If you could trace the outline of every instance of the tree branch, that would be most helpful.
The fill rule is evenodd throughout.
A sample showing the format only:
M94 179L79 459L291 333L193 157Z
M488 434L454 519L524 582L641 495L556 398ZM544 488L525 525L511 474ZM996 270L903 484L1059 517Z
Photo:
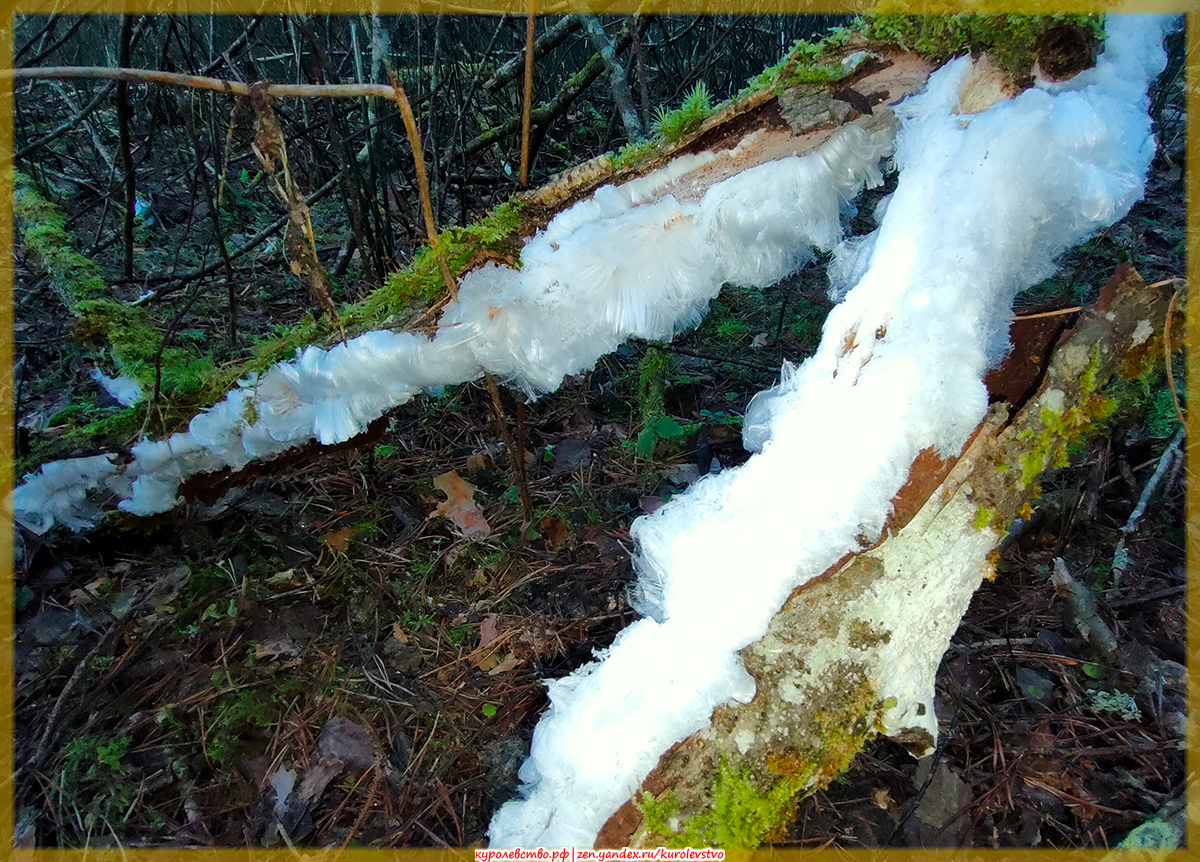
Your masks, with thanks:
M641 141L644 137L644 132L626 80L626 72L617 55L617 50L605 33L597 18L593 14L585 17L585 27L590 41L596 49L608 72L610 89L619 112L629 141ZM628 23L625 28L625 32L629 32Z
M67 67L27 68L0 71L0 77L9 77L16 80L55 79L106 79L120 82L155 83L187 88L209 90L247 97L251 90L251 84L203 76L142 69L103 67ZM274 98L358 98L371 96L394 101L394 90L389 84L356 84L310 85L265 83L262 91Z
M534 56L535 62L564 41L566 37L582 26L582 21L577 15L567 15L543 33L534 43ZM493 92L518 77L524 69L526 60L525 54L522 52L503 65L488 79L481 85L485 91Z

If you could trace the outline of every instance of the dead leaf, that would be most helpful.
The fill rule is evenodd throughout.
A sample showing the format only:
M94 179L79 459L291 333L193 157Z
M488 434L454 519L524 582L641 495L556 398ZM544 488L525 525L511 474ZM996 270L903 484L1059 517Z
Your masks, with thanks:
M291 658L298 655L300 651L298 646L287 635L255 646L255 659L281 657Z
M481 670L489 672L498 664L498 658L495 652L489 650L472 659L472 665Z
M497 615L493 613L487 615L481 623L480 628L480 638L479 649L485 648L495 641L499 634L499 619Z
M489 675L495 675L513 670L521 665L523 662L510 652L505 657L500 663L488 671Z
M491 460L487 453L482 452L470 455L467 460L467 469L474 471L491 468L492 464Z
M482 539L490 535L491 529L483 514L476 505L473 498L476 489L460 477L455 470L437 476L433 483L435 488L447 496L447 500L439 504L436 511L438 515L449 518L464 537Z
M400 622L393 623L393 635L400 643L408 643L408 638Z
M554 548L559 548L570 539L570 529L557 515L549 514L540 523L540 530Z
M267 584L272 590L281 591L293 588L300 585L300 581L296 574L294 569L290 568L276 573L267 578Z
M321 535L320 540L325 546L334 551L343 552L349 549L350 540L354 532L353 527L345 527L338 530L329 532Z
M319 798L332 779L343 771L344 765L340 759L332 758L327 758L322 760L306 774L297 791L297 797L304 802L310 802Z

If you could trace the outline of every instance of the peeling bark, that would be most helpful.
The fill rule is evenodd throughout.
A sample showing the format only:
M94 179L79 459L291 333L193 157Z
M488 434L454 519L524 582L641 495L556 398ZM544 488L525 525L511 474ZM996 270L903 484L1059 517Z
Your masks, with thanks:
M1044 471L1065 465L1067 449L1099 430L1113 407L1102 387L1115 376L1135 377L1162 355L1161 334L1170 296L1145 285L1132 267L1120 266L1095 305L1082 312L1073 329L1061 335L1032 394L1017 404L998 400L957 459L944 460L927 451L915 461L908 483L897 496L894 514L879 545L843 560L794 592L761 639L741 653L758 689L750 704L727 703L714 710L711 725L664 753L635 798L613 814L596 841L600 847L714 844L752 846L783 833L800 798L830 783L874 734L886 733L921 754L933 746L937 729L933 705L935 671L973 593L984 577L994 577L995 549L1011 524L1028 513ZM1029 363L1030 344L1018 343L1005 364ZM1020 392L1013 374L997 374Z

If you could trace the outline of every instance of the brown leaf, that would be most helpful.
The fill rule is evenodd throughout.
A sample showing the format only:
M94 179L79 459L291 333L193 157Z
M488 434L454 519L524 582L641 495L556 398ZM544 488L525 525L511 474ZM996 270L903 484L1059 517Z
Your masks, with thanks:
M502 662L489 670L489 675L495 675L513 670L521 665L523 662L510 652L506 656Z
M480 639L479 648L482 649L488 646L495 641L499 634L499 618L495 613L486 615L480 626Z
M455 470L437 476L433 483L435 488L445 494L448 499L438 505L436 513L451 520L464 537L484 539L490 534L491 529L484 516L474 502L473 497L476 489L460 477Z
M329 532L321 535L320 540L325 546L334 551L344 551L348 550L350 541L354 531L352 527L345 527L338 530Z
M540 524L540 530L554 548L559 548L570 539L570 529L562 520L555 515L551 514L543 518Z
M255 646L255 659L282 657L291 658L297 656L300 651L298 646L287 635Z
M487 453L482 452L470 455L467 460L467 469L474 471L491 468L492 464L491 460Z
M490 672L497 664L499 660L497 654L493 651L489 650L472 659L471 664L477 668L486 672Z

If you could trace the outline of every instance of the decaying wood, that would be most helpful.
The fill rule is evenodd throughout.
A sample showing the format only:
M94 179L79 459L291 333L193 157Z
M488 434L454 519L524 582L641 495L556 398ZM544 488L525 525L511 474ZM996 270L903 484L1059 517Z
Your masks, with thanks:
M793 127L782 117L779 94L765 89L711 116L701 127L641 165L614 172L609 155L600 157L558 176L545 185L522 196L527 205L521 210L526 232L531 233L568 206L589 195L604 183L620 183L639 177L679 157L709 150L722 153L719 157L678 178L663 194L673 194L678 200L697 200L710 185L755 165L786 156L810 153L827 140L837 126L823 124L821 119L810 119ZM871 115L864 116L852 109L842 119L870 126L892 122L889 105L922 87L934 67L914 54L886 53L867 57L847 80L874 105ZM185 498L205 497L243 485L259 476L276 472L275 467L256 463L240 471L223 470L208 477L197 477L180 488ZM808 84L798 88L806 92L829 92L835 85ZM334 178L308 200L309 204L335 187L340 178ZM265 237L265 231L229 255L232 259ZM302 448L312 458L328 448L312 443ZM258 93L268 97L279 92L277 85L263 84ZM219 261L189 275L194 276L217 270ZM454 277L443 272L449 290L453 293ZM398 86L388 91L395 100L399 91ZM439 266L445 259L438 254Z
M732 150L742 144L735 154L722 158L688 174L669 192L682 200L698 198L710 185L743 170L778 158L809 153L824 143L836 128L858 120L871 127L890 122L889 106L923 87L934 66L913 53L866 53L852 74L833 84L799 84L776 91L762 90L716 113L692 133L663 148L652 160L615 169L609 155L602 155L558 175L540 188L520 196L527 203L522 215L539 227L556 213L595 192L601 185L624 183L662 167L680 156L709 151ZM840 99L851 86L862 98L861 111Z
M643 846L718 838L723 799L732 792L751 793L775 806L751 840L765 840L788 820L797 800L839 775L870 737L884 732L921 753L934 743L933 687L935 671L974 590L992 571L996 546L1013 521L1028 514L1044 470L1065 464L1066 450L1100 428L1110 403L1101 389L1115 374L1133 378L1161 357L1163 328L1170 293L1145 286L1136 272L1124 264L1113 275L1097 303L1080 314L1074 328L1062 334L1032 392L1019 403L996 402L959 457L946 461L927 451L918 458L880 544L839 562L822 576L796 590L771 623L765 637L742 652L745 665L757 682L757 696L748 704L727 703L714 710L711 725L670 749L644 782L637 801L626 803L601 830L597 846ZM1030 346L1018 343L1008 362L1029 365Z

